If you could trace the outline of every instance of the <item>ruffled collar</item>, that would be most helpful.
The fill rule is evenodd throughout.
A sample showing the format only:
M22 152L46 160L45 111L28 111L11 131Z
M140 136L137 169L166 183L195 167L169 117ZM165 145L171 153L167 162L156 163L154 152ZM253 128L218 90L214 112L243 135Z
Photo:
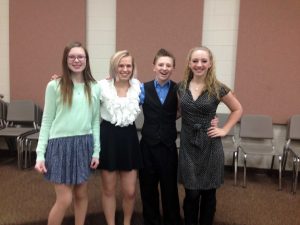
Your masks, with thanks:
M118 97L116 89L114 85L114 80L108 80L106 79L99 82L101 88L101 92L100 99L102 106L100 107L105 107L110 115L111 119L111 123L121 127L128 126L134 122L141 111L139 105L139 95L141 91L140 88L140 82L136 79L132 78L129 82L130 82L130 87L127 92L127 97Z

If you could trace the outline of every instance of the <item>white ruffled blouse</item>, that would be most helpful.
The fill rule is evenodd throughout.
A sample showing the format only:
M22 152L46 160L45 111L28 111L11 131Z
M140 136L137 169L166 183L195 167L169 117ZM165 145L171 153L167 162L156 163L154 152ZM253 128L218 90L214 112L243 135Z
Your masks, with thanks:
M132 78L129 82L130 82L130 86L127 92L126 97L120 97L117 95L117 91L114 85L114 80L103 79L99 81L100 89L100 110L101 118L117 126L124 127L134 123L137 117L141 111L139 105L139 96L141 91L140 88L140 82L136 79Z

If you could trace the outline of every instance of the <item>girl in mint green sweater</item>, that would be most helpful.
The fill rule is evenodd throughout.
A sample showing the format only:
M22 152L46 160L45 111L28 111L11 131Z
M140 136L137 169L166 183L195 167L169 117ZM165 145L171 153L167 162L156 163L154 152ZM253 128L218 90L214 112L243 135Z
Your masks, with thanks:
M44 174L47 179L54 184L56 196L56 201L49 214L48 220L48 224L61 224L67 208L71 205L74 194L75 224L84 224L88 204L87 187L87 181L92 169L98 168L100 148L99 107L99 102L100 88L92 76L89 63L89 56L85 48L79 42L75 42L65 47L62 63L63 69L63 76L57 80L53 80L49 82L46 89L44 110L42 123L39 140L37 148L37 158L35 168L38 172Z

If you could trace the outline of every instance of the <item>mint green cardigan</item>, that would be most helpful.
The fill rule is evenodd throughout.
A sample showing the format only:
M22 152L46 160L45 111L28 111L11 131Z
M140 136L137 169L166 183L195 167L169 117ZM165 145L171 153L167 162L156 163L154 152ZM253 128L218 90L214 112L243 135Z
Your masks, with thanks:
M84 91L84 83L74 83L72 103L71 107L69 107L65 104L62 103L59 82L59 80L53 80L48 83L46 90L44 110L43 115L41 128L36 153L37 151L37 161L45 160L45 154L49 138L50 139L91 134L93 135L94 144L93 157L99 158L100 148L100 117L99 112L100 102L99 98L100 94L100 86L96 83L91 83L91 92L92 100L90 105Z

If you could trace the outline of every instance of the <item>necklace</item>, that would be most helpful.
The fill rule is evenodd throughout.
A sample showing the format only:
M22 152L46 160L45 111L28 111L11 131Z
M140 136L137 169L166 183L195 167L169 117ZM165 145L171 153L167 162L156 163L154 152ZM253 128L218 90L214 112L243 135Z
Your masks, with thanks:
M192 89L193 87L193 91L194 90L198 92L199 91L202 89L202 85L197 85L199 86L193 85Z

